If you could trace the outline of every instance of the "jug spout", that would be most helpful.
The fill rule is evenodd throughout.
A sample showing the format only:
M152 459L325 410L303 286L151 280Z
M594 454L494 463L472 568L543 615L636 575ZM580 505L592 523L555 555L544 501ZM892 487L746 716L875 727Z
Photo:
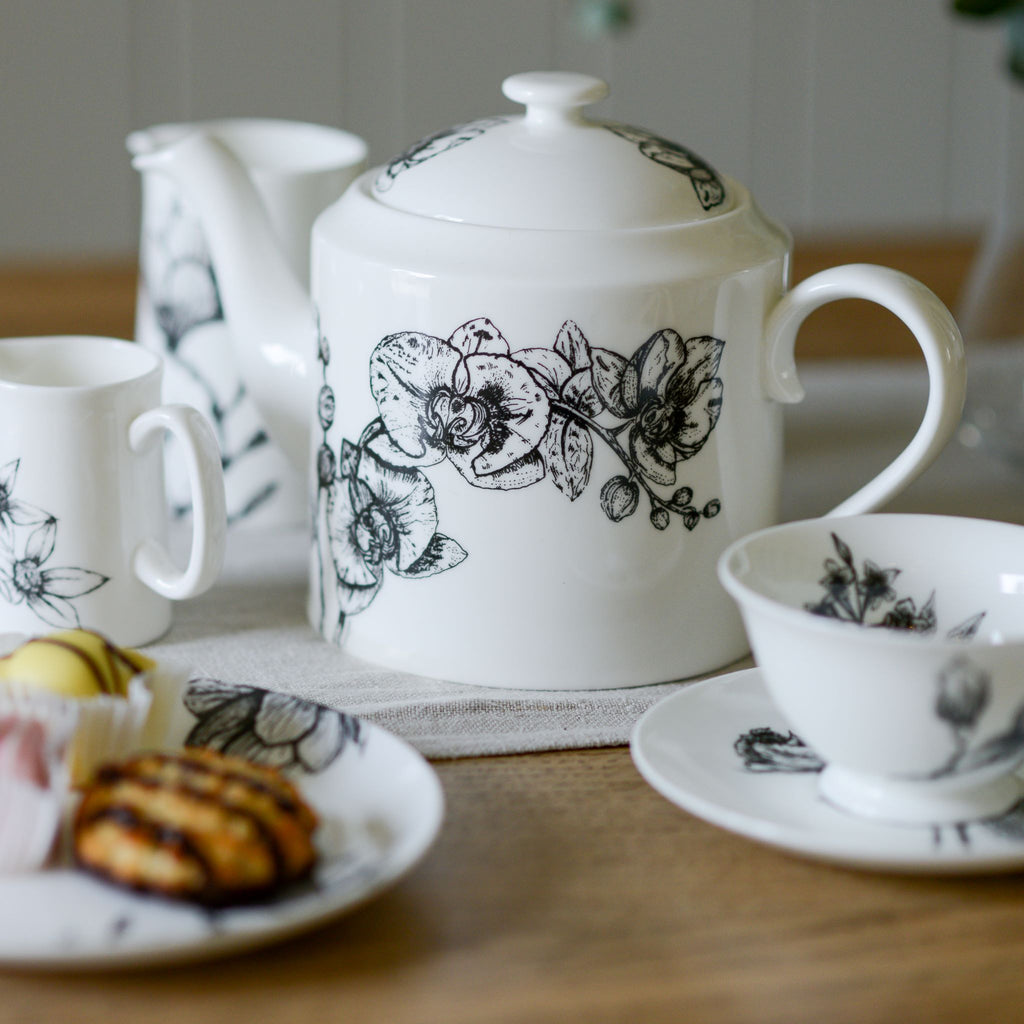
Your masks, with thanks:
M200 220L216 269L217 285L223 313L229 325L240 375L261 413L269 433L295 466L305 472L309 463L310 411L313 407L312 368L316 350L316 318L310 296L289 265L255 186L238 158L221 141L199 129L167 143L158 132L137 132L132 135L133 166L141 172L162 174L174 181Z

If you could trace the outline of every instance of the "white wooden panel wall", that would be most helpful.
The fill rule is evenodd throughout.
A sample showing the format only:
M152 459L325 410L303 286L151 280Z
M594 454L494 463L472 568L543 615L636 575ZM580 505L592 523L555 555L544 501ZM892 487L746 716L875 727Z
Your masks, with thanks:
M374 161L384 160L421 135L458 121L511 108L498 91L501 78L517 70L558 67L597 73L611 80L613 95L596 110L603 115L643 125L693 147L713 164L750 184L764 207L802 234L959 229L979 225L988 213L991 179L1003 142L1002 36L997 27L964 22L950 14L947 0L635 0L633 25L619 34L591 34L580 23L577 0L0 0L0 260L127 253L135 247L138 192L122 143L129 129L158 121L237 115L277 116L339 124L367 138Z

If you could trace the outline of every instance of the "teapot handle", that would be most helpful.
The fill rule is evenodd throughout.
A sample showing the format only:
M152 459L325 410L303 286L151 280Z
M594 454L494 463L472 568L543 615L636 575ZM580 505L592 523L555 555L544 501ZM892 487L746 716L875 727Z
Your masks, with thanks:
M899 271L869 264L853 264L830 268L806 279L785 294L769 313L765 329L764 386L769 397L784 403L801 402L805 393L797 378L794 357L795 337L806 316L823 305L837 299L860 298L878 303L895 314L910 329L924 353L929 375L929 395L923 419L912 440L894 461L858 491L826 514L833 516L859 514L877 509L921 474L945 446L959 423L965 397L966 379L965 356L961 334L951 314L934 293L918 281Z

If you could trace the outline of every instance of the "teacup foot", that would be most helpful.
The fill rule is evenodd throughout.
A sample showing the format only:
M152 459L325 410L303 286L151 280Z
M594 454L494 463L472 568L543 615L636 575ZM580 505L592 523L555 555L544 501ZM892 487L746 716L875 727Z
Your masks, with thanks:
M861 774L835 765L827 765L819 777L819 792L823 798L838 808L858 816L889 823L913 825L950 824L981 820L1001 815L1024 798L1024 780L1012 773L965 782L961 779L906 780Z

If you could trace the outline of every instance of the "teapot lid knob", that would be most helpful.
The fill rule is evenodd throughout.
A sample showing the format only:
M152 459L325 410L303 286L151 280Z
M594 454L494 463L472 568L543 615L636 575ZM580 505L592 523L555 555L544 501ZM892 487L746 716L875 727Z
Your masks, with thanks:
M601 79L580 73L566 72L526 72L509 76L502 84L502 91L507 98L526 106L525 123L530 125L548 127L583 121L579 108L600 100L608 94L608 84Z

